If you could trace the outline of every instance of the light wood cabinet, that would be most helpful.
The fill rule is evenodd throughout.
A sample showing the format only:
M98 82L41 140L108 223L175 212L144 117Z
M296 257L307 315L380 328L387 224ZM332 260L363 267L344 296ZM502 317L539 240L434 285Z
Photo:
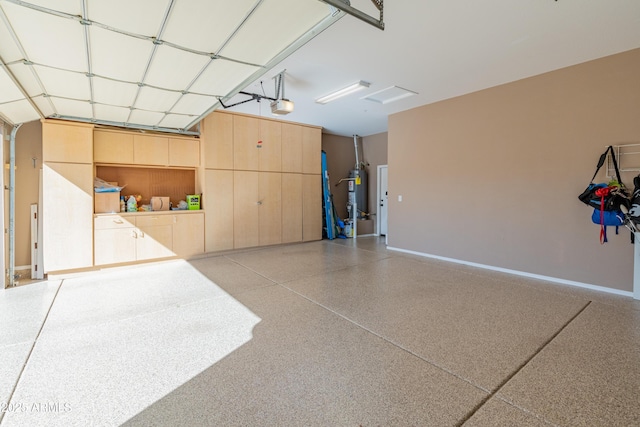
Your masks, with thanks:
M303 175L303 211L302 215L303 221L303 241L322 240L322 188L321 175Z
M205 210L205 251L210 252L234 249L234 172L231 170L206 170L205 172L205 186L206 192L203 197L203 206Z
M204 217L204 213L196 213L192 214L179 214L173 215L173 244L172 249L176 256L185 258L195 255L204 253L205 249L204 232L205 228Z
M81 123L50 121L43 121L42 132L43 148L43 162L82 163L91 164L93 161L93 126Z
M94 131L94 142L93 159L94 163L129 164L152 166L198 167L200 163L200 140L195 138L170 138L159 136L138 134L100 129Z
M204 154L204 167L211 169L223 169L232 170L234 166L234 115L226 113L214 112L206 117L202 123L202 132L201 137L202 151Z
M169 215L154 215L150 216L135 217L135 221L137 230L136 243L136 260L142 260L152 259L175 256L173 250L173 216Z
M321 128L238 114L217 112L207 117L203 124L202 146L204 173L205 243L206 252L322 239L321 157Z
M281 173L245 171L234 171L235 188L234 195L234 247L239 248L277 244L282 242L281 183Z
M288 123L282 123L282 172L302 173L302 126Z
M234 170L272 171L279 172L281 168L281 124L276 121L237 115L239 116L234 116L234 136L233 140L234 156Z
M110 264L132 262L136 260L136 242L137 232L135 228L135 220L131 217L131 221L119 215L110 215L106 216L98 216L94 218L94 239L95 243L94 258L95 265L105 265Z
M302 187L302 174L282 173L282 243L302 242L303 209L302 202L303 198Z
M65 122L43 121L43 204L42 208L43 228L44 273L56 271L90 267L93 263L93 234L92 230L93 200L93 151L92 126Z
M46 272L88 267L92 265L93 236L91 219L93 214L93 166L88 164L45 162L43 166L43 237L44 271Z
M149 215L145 214L141 216L131 215L99 215L94 218L95 249L94 256L95 265L103 265L132 262L177 256L184 258L204 252L204 215L201 211L197 213L184 213Z
M121 132L116 132L104 130L95 130L93 135L94 141L94 162L99 163L119 163L128 164L133 163L134 150L133 149L133 134Z
M260 201L259 194L259 172L251 171L234 171L234 209L233 213L234 223L234 248L241 248L258 246L260 242L260 238L259 205Z
M168 138L159 136L149 135L142 135L134 134L133 139L133 164L144 165L158 165L165 166L169 164L169 146Z
M198 167L200 164L200 143L198 139L189 139L169 138L168 142L169 154L169 165L179 167Z
M266 172L259 172L259 202L258 206L259 232L259 246L278 244L282 242L282 173Z
M321 149L322 151L321 143L322 139L321 134L321 129L304 126L302 128L302 172L308 174L321 174Z

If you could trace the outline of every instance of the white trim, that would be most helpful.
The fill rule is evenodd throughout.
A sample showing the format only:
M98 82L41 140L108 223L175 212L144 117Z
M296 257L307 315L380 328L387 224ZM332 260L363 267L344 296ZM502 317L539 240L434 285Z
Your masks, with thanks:
M387 246L387 249L400 252L431 258L470 266L521 276L543 280L554 283L572 286L629 297L633 297L633 292L619 290L602 286L585 283L536 274L498 267L482 264L461 260L409 250Z
M377 171L376 182L376 187L377 185L376 192L377 197L376 204L376 226L375 235L380 235L381 224L380 205L380 200L382 199L381 190L381 182L380 177L382 168L387 168L387 174L388 172L388 165L378 165L376 171ZM385 235L385 245L386 243L386 234L388 234L388 225L387 227L387 232ZM388 199L387 202L387 213L388 215ZM388 185L388 179L387 181L387 187ZM388 216L387 219L388 222Z
M633 298L640 301L640 232L634 232L634 264L633 287Z

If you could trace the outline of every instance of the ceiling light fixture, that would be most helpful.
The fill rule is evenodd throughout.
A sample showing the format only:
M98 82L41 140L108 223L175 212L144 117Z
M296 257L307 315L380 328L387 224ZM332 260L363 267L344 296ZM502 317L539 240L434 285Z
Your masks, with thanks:
M321 104L325 104L355 92L369 87L370 83L364 81L360 81L341 89L324 96L316 99L315 102Z

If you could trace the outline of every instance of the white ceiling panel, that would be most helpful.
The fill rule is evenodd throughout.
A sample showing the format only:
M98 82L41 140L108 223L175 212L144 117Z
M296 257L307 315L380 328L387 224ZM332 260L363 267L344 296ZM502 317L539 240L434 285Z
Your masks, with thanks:
M94 101L117 106L130 107L134 100L139 88L137 85L109 80L97 77L93 77Z
M275 56L300 37L307 31L331 14L329 7L324 3L317 1L283 0L265 0L257 9L231 41L220 53L226 57L255 64L267 64L269 60Z
M179 90L186 88L202 69L211 59L208 57L187 52L167 46L159 46L157 50L146 78L145 83L163 88Z
M0 40L2 40L2 43L0 43L0 57L5 63L9 63L14 61L23 59L23 56L18 47L14 41L10 31L4 19L1 19L1 14L0 17ZM4 12L3 3L0 2L0 14Z
M89 19L119 30L146 36L157 36L157 32L160 27L170 1L166 0L114 0L98 1L88 0L88 15Z
M56 0L53 2L50 0L29 0L28 3L42 7L50 9L54 9L65 13L78 16L82 16L82 0Z
M90 29L90 40L92 56L92 72L98 75L131 82L137 82L141 80L154 46L152 42L135 38L96 27L92 26Z
M43 93L43 89L38 82L31 67L22 63L17 63L8 67L23 88L29 96L37 96Z
M49 98L52 102L56 110L59 115L66 116L86 118L92 118L93 115L91 106L89 102L78 101L74 100L65 99L54 97Z
M0 114L10 121L11 123L16 124L37 120L41 117L39 115L36 111L26 99L15 101L15 102L0 104Z
M128 122L131 123L138 124L146 126L155 126L161 121L165 114L156 112L140 110L133 110L131 114L130 118Z
M211 0L200 2L194 7L193 2L176 2L172 11L169 23L163 36L163 40L182 46L187 46L193 49L204 52L215 53L221 48L223 43L243 20L255 4L256 0L236 0L232 2L225 0ZM224 15L224 19L219 18Z
M153 111L164 112L169 111L173 105L177 102L181 95L181 93L161 90L149 87L142 87L137 100L134 106L136 108Z
M97 117L99 117L103 120L114 122L124 123L127 119L131 111L129 108L117 107L106 105L94 104L95 113Z
M267 71L265 64L271 67L318 33L317 23L329 15L329 7L317 0L56 0L0 0L0 61L12 61L9 69L24 92L34 100L35 109L47 117L75 118L96 123L122 122L129 127L167 126L181 129L196 122L217 104L217 97L228 98ZM16 93L9 79L0 79L0 96L11 101ZM228 42L231 46L221 54L232 60L210 58ZM262 65L238 64L249 59ZM326 27L339 18L325 20Z
M3 7L18 38L28 56L28 60L38 63L60 68L70 69L78 71L86 71L87 64L83 33L83 25L76 21L55 16L10 3L4 2Z
M186 116L174 114L168 114L160 123L161 127L169 128L184 129L190 122L194 120L197 116Z
M176 105L172 111L177 113L194 115L196 116L217 102L217 98L209 96L198 95L192 94L186 94L181 97Z
M43 115L43 116L48 117L53 116L56 112L51 102L50 103L50 98L42 96L31 97L33 101L37 107Z
M243 81L254 73L258 71L258 67L246 65L220 59L211 62L210 64L190 89L190 91L199 93L219 96L223 96L231 92L237 84L238 81Z
M4 67L0 67L0 87L5 89L2 91L0 91L0 103L2 103L24 99L24 95L22 93L7 73Z
M80 73L43 67L37 67L36 71L45 88L46 94L84 100L91 100L90 91L89 78L85 75Z

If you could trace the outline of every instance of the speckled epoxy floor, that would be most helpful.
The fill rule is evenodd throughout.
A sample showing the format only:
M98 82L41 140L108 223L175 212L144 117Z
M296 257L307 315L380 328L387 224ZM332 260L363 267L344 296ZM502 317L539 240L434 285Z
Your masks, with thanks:
M232 426L458 426L587 426L640 425L640 302L631 299L388 251L380 238L326 241L232 252L191 261L173 261L104 270L0 291L0 426Z

